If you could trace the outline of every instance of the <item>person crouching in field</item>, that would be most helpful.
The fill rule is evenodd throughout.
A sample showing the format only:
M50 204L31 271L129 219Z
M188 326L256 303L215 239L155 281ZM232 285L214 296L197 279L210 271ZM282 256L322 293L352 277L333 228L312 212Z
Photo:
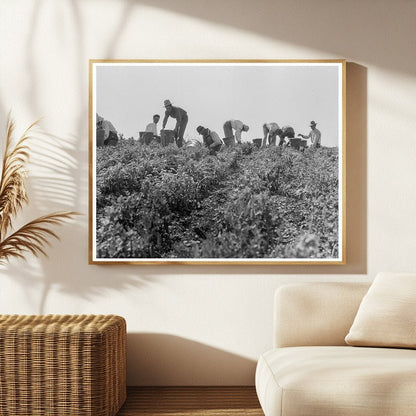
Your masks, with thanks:
M222 142L219 136L216 132L212 131L209 129L202 126L198 126L196 130L201 135L202 135L204 145L209 149L211 154L215 154L221 149L222 143Z
M163 130L167 123L169 117L176 119L176 125L174 130L175 132L176 142L178 147L182 147L184 142L183 138L184 134L188 121L188 116L186 111L179 107L173 106L169 99L164 101L165 110L165 114L164 119L162 125Z
M263 126L264 137L263 140L262 147L266 147L266 145L273 146L277 145L276 144L276 136L282 131L277 123L273 122L269 122L271 123L265 123Z
M310 125L311 129L311 130L308 135L298 134L298 136L300 136L305 139L311 139L312 143L312 147L317 148L321 147L321 132L317 129L316 128L317 123L315 121L311 121Z
M245 125L242 121L238 120L231 119L231 120L226 121L223 126L225 138L235 138L240 145L241 143L241 135L243 131L246 132L249 130L249 126ZM233 129L235 132L235 137L233 131Z
M291 139L295 137L295 132L292 126L283 126L279 132L278 131L279 138L280 136L279 146L283 146L285 143L285 138Z

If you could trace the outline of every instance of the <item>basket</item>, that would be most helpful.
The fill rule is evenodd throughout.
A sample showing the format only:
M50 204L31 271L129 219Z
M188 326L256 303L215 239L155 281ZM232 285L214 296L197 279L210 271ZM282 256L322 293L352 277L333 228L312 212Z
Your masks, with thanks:
M0 315L0 415L95 416L115 416L126 399L126 323L122 317L111 315L60 315L29 316L19 315Z
M253 142L256 147L260 148L262 144L263 139L261 138L255 138L257 139L253 139Z
M161 130L161 142L162 146L166 146L170 144L174 143L175 139L175 132L172 130Z
M299 150L301 143L302 139L297 138L294 138L290 139L290 146L298 150Z

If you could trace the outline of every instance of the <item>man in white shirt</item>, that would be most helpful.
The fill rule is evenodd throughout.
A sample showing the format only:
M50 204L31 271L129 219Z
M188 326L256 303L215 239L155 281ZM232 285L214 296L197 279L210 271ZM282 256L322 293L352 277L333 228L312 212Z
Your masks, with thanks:
M247 131L249 130L249 126L245 125L242 121L238 120L231 119L231 120L226 121L223 126L225 138L227 138L234 137L233 130L235 131L235 138L240 145L241 143L241 135L242 131L248 132Z
M159 122L160 118L161 117L157 114L156 113L153 117L153 122L148 124L146 127L146 132L150 132L154 135L152 136L158 136L157 123Z
M304 135L299 133L298 136L300 136L305 139L311 139L312 143L312 147L317 148L321 147L321 132L317 129L316 128L317 123L315 121L311 121L310 125L311 129L310 133L308 135Z

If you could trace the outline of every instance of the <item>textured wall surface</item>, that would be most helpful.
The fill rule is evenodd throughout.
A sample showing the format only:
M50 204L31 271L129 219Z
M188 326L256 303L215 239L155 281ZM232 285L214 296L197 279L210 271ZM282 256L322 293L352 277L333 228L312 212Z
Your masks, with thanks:
M378 271L414 271L416 267L416 188L416 53L416 4L413 0L379 1L284 0L280 2L239 0L192 0L1 0L0 8L0 126L3 132L9 110L13 111L19 132L42 116L40 137L32 142L29 188L31 202L17 223L54 210L71 209L85 214L59 230L62 239L48 250L49 258L36 259L29 256L27 262L14 261L0 269L0 313L114 313L124 316L128 323L128 384L159 385L189 385L253 384L255 363L260 353L272 346L272 303L274 290L282 284L305 281L370 281ZM347 266L227 266L149 266L88 266L88 63L89 58L188 58L229 58L300 59L347 58Z

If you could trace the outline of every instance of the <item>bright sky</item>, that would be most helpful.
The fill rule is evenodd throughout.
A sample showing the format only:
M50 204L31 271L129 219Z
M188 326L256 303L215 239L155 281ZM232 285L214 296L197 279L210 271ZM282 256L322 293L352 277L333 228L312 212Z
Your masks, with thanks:
M160 114L161 118L157 128L160 132L165 111L163 103L168 98L174 106L179 106L188 112L189 120L184 139L201 138L196 131L196 126L201 125L217 132L223 137L223 123L230 119L239 119L249 126L250 130L242 135L243 142L263 137L262 125L266 122L277 122L280 126L289 125L293 127L296 133L308 134L310 121L314 120L322 134L321 144L325 146L338 146L340 141L341 99L341 64L310 63L306 64L221 64L217 63L203 64L179 64L107 63L95 65L96 71L95 105L97 113L113 123L116 129L126 137L138 138L138 131L144 131L147 124L151 122L153 114ZM170 118L166 128L173 129L176 121Z

